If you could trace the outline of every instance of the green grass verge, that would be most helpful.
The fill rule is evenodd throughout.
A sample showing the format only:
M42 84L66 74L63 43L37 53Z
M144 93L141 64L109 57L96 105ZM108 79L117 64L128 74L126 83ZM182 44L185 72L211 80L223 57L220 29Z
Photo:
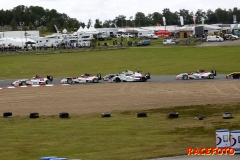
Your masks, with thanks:
M100 72L102 75L112 73L121 72L127 69L136 71L140 69L144 72L149 72L153 75L175 75L184 72L192 72L198 69L205 69L207 70L216 69L218 73L224 74L235 71L239 71L239 53L237 52L240 48L240 46L222 46L220 47L187 47L151 48L147 47L131 48L115 50L89 51L85 52L81 51L72 53L68 52L56 53L52 52L51 54L41 52L21 55L21 54L14 55L0 56L0 71L1 69L0 79L17 78L26 78L31 77L36 74L44 75L51 74L55 77L78 76L86 72L94 74Z
M35 160L45 156L54 156L70 158L78 158L84 160L103 160L108 159L121 160L126 159L131 160L178 155L185 155L187 147L216 147L215 133L217 129L226 129L233 130L240 129L240 116L234 113L239 113L240 104L232 104L230 105L221 105L185 106L169 108L146 110L148 117L144 118L137 118L138 110L111 113L112 117L108 118L101 118L101 114L75 115L70 115L70 119L60 119L57 115L49 116L41 116L37 119L30 119L26 117L0 118L0 131L1 135L0 148L0 159L9 160ZM232 119L222 119L222 112L232 112L236 116ZM166 116L173 111L179 112L179 119L168 119ZM207 119L200 121L194 119L194 116L204 115Z

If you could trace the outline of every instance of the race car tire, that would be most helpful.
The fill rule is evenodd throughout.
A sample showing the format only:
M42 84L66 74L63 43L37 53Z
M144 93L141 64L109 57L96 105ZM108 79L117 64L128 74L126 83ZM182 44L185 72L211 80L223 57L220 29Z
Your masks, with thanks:
M214 79L214 75L212 74L210 74L209 77L209 79Z
M47 79L51 81L53 81L53 76L51 75L47 75Z
M22 81L20 84L20 86L26 86L27 85L25 81Z
M101 78L101 74L99 73L97 74L98 80L99 80L103 79Z
M116 84L117 83L121 82L121 79L117 77L115 80Z
M72 84L73 82L74 81L70 78L67 79L67 84Z
M184 80L188 80L188 76L187 75L183 75L182 79Z
M51 80L48 79L46 82L46 84L51 84Z
M143 77L141 79L142 82L146 82L147 80L147 78Z
M233 79L239 79L239 75L237 74L235 74L231 77L233 77Z
M98 83L99 79L98 78L94 78L93 81L93 83Z
M146 74L145 72L145 76L147 79L151 79L150 73L148 71Z

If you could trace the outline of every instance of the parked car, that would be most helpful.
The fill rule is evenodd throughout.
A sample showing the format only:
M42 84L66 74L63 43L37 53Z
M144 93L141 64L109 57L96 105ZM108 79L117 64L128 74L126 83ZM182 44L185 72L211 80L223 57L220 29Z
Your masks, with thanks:
M149 72L148 72L144 74L143 75L141 70L136 71L138 72L129 71L131 70L126 70L126 71L119 74L117 74L111 78L110 77L109 82L145 82L149 79L151 79L150 74Z
M204 70L200 69L200 70L195 71L197 72L187 73L182 73L176 76L177 81L178 80L182 80L195 79L214 79L214 78L216 75L216 70L212 70L211 72Z
M142 40L136 44L138 45L136 46L146 46L150 45L150 40Z
M239 38L237 35L229 34L225 34L225 36L227 40L231 39L236 40Z
M164 39L163 41L163 45L176 44L176 41L172 39Z
M219 36L207 36L207 37L206 41L209 42L223 42L223 38Z
M119 37L124 38L129 38L127 37L132 38L133 38L133 35L129 33L124 33L126 34L123 34Z
M35 77L27 79L20 79L15 81L10 84L13 86L19 86L34 85L49 84L51 84L53 80L53 76L51 75L47 75L47 77L46 78L42 76L38 75L35 76Z
M101 74L99 73L98 72L97 76L91 75L93 74L86 73L84 74L79 77L67 77L61 80L61 83L65 84L80 83L88 83L86 82L98 83L99 80L101 80Z
M157 38L159 37L154 34L149 34L148 33L147 38L154 39L159 39Z
M239 79L240 77L240 72L233 72L227 75L226 76L227 79Z

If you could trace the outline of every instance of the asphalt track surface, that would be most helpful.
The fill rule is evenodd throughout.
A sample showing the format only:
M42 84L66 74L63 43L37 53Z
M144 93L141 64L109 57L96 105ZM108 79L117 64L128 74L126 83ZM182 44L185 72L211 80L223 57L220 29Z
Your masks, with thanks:
M151 80L150 78L147 82L139 82L142 83L152 83L156 82L169 83L181 83L188 82L186 83L201 82L206 82L223 81L238 81L238 79L226 79L226 74L219 74L213 79L200 79L182 80L176 80L174 75L151 76ZM18 79L7 79L5 80L0 80L0 87L6 87L11 86L11 83ZM71 84L74 85L78 85L95 84L93 85L102 84L106 84L111 82L101 80L97 83L83 83ZM55 84L60 84L60 81L64 78L54 78L52 83ZM135 82L119 82L122 83L137 83Z

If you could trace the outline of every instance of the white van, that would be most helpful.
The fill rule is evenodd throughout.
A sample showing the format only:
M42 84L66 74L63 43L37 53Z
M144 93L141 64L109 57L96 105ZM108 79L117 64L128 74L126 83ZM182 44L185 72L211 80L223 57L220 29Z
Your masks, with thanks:
M207 37L206 41L209 42L223 42L223 38L219 36L207 36Z

